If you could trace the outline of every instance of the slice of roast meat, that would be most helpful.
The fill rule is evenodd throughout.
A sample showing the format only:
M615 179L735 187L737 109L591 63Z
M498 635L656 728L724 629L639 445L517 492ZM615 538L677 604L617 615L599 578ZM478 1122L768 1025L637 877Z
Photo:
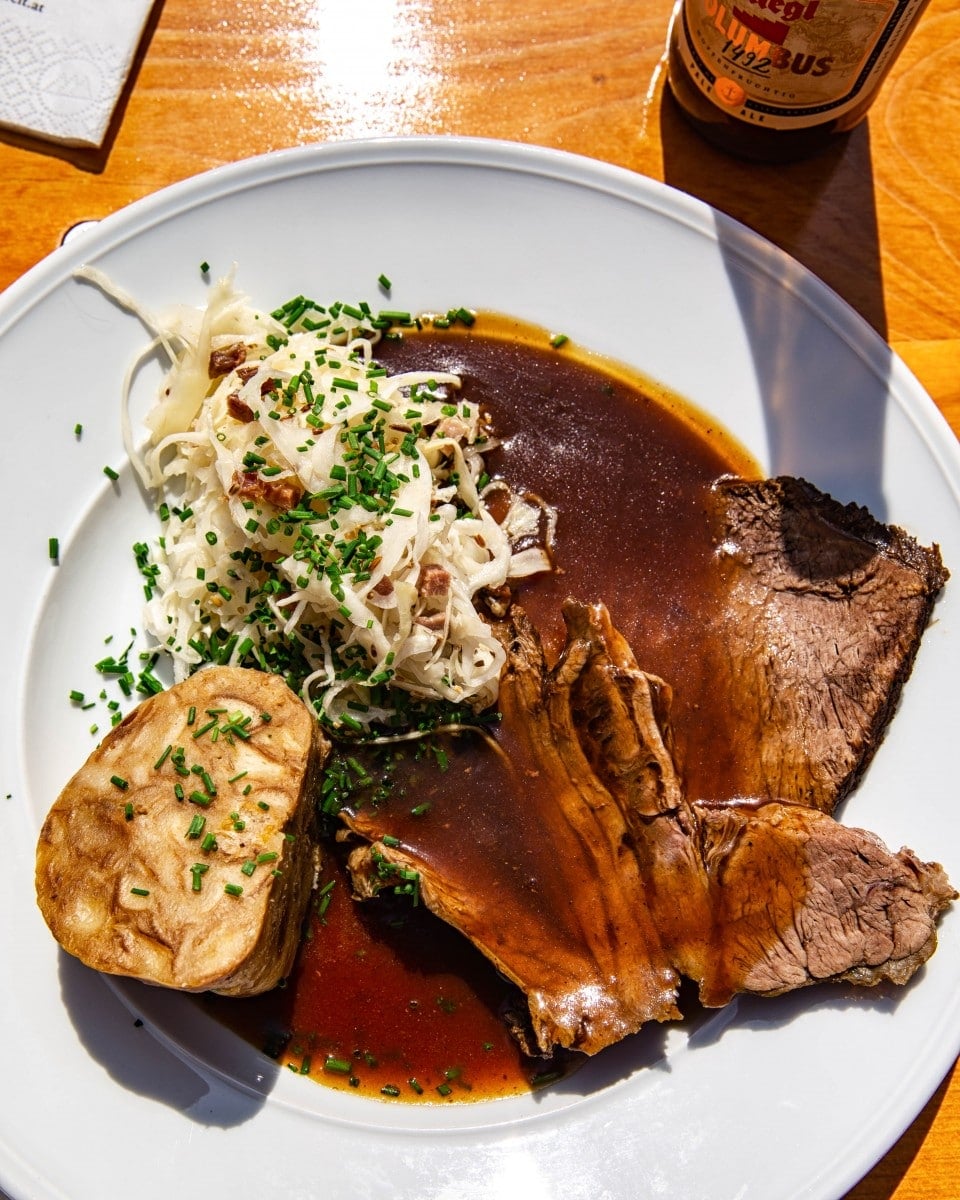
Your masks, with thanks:
M795 801L830 813L856 784L872 757L897 704L937 596L947 578L937 546L925 549L900 529L879 523L862 507L838 503L803 480L783 477L758 481L728 478L715 485L713 521L718 565L725 576L724 603L703 635L709 670L707 686L728 697L729 743L724 763L686 763L693 795L709 798L749 797ZM719 791L711 791L711 775L722 782Z
M828 815L795 803L688 803L678 791L672 804L652 809L632 780L634 762L647 763L647 750L630 736L628 713L645 703L648 686L625 640L613 627L605 609L568 603L564 609L570 637L564 659L574 654L584 667L572 678L568 694L571 719L590 765L630 821L633 843L656 921L680 973L698 983L703 1004L721 1006L739 992L774 995L830 978L868 984L887 979L903 984L936 946L935 918L955 895L939 865L921 863L909 849L892 855L872 833L843 826ZM547 688L564 676L562 663Z
M555 667L548 669L535 631L518 610L502 634L509 658L501 681L499 746L453 739L448 770L415 772L380 805L356 805L342 814L348 828L367 843L352 852L350 863L358 896L369 896L400 878L414 876L429 908L469 937L528 998L535 1047L545 1052L557 1045L592 1053L636 1030L646 1021L678 1019L677 992L682 975L696 981L705 1005L722 1005L740 991L770 996L827 979L904 982L935 949L935 918L955 895L939 865L922 863L908 850L893 855L870 833L843 827L825 813L797 803L690 802L684 797L671 755L669 687L642 671L603 607L566 603L567 645Z
M561 729L551 706L561 702L569 683L558 683L553 696L545 695L546 670L539 640L531 625L519 617L499 691L503 718L498 750L482 740L469 747L456 738L447 772L427 771L405 790L430 812L412 821L397 804L347 809L341 814L351 830L373 844L354 851L349 861L357 894L366 897L395 882L396 871L418 872L420 896L430 909L470 938L527 997L535 1043L542 1051L558 1045L591 1053L633 1032L647 1021L679 1018L675 997L679 982L660 937L631 843L628 817L584 763L576 733L568 721ZM650 701L647 714L636 713L629 728L635 741L650 742L648 778L641 763L631 765L632 785L654 806L660 794L670 804L678 789ZM571 679L582 669L573 652L560 669ZM664 685L650 680L651 694Z

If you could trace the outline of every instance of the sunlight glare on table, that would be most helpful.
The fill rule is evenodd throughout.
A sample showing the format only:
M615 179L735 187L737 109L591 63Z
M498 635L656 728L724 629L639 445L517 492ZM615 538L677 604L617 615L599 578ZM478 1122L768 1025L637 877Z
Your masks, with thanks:
M317 118L336 128L338 136L400 135L423 131L425 113L429 112L441 82L430 26L430 6L403 0L362 0L345 6L340 0L314 0L299 29L304 84L317 106Z

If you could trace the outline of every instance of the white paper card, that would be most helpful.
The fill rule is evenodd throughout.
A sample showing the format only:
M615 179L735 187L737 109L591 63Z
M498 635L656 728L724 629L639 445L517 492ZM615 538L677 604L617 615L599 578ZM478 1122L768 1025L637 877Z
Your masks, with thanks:
M98 147L103 143L113 112L128 76L154 0L0 0L0 124L16 131L70 145Z

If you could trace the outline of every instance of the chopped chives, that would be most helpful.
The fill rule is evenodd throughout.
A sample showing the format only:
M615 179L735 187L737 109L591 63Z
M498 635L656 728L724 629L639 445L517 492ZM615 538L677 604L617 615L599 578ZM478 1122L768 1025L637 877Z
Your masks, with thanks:
M103 467L103 474L113 481L117 481L119 478L119 473L111 466L108 465Z
M48 539L48 555L51 561L55 563L59 561L59 539L54 536Z
M242 896L243 886L233 883L226 883L224 889L226 894L236 897Z
M192 839L196 839L200 837L203 832L206 822L206 818L198 814L192 818L187 830L186 837Z
M144 897L150 894L149 890L139 887L133 887L130 889L132 894L137 896Z
M323 1070L333 1073L348 1074L351 1072L351 1062L347 1059L331 1055L326 1057L323 1066Z
M128 781L123 777L116 775L112 775L110 781L116 787L121 790L126 790L129 785Z

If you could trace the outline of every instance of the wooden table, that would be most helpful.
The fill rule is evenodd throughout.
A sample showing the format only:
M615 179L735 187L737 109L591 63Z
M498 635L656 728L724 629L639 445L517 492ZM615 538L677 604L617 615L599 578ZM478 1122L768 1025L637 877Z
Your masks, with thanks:
M451 133L526 141L608 160L686 190L747 223L814 270L869 321L909 364L953 426L960 432L960 1L933 0L865 123L839 145L812 162L776 168L741 164L710 149L689 130L664 90L661 63L671 0L459 0L205 0L165 0L154 13L146 44L104 150L72 153L0 134L0 289L5 287L53 249L74 223L101 217L150 192L212 166L277 148L367 136ZM960 1197L960 1069L956 1068L894 1148L848 1196L848 1200L954 1200Z

